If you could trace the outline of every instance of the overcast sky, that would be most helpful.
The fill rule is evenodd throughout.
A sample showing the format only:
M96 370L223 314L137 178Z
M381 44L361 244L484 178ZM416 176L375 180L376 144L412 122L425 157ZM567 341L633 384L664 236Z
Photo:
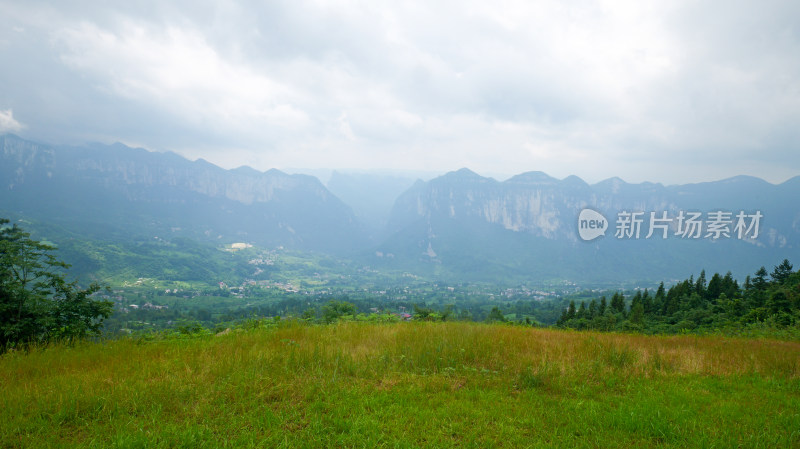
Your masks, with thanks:
M261 170L274 167L404 169L446 171L466 166L481 174L513 174L536 169L560 178L575 174L592 183L616 175L630 182L654 181L667 184L714 180L745 173L777 183L800 174L800 3L796 1L493 1L229 1L142 1L128 2L0 0L0 131L48 143L121 142L154 150L171 150L194 160L200 157L227 168L248 165Z

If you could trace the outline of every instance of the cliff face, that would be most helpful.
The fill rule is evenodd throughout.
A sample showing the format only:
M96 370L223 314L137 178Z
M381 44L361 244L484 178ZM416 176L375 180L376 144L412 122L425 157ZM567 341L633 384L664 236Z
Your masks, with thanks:
M462 169L433 180L425 184L419 184L399 198L392 215L393 220L390 224L396 232L416 219L434 216L447 217L456 220L478 220L501 227L506 230L525 233L550 239L576 240L574 223L581 209L591 207L600 210L677 210L678 206L669 196L667 189L660 185L648 184L637 187L635 192L623 192L629 185L616 178L592 187L574 176L561 180L550 177L540 172L530 172L521 174L502 182L480 176L466 169Z
M612 220L621 211L667 212L669 216L675 216L681 211L708 211L719 210L734 212L759 210L769 218L762 229L768 233L777 233L783 240L797 242L800 216L800 191L793 190L800 182L800 176L777 186L756 178L738 177L711 183L665 187L657 183L629 184L617 178L613 178L591 186L575 177L558 180L540 172L523 173L503 182L479 176L466 168L437 178L427 183L419 183L396 200L389 226L396 231L417 220L436 216L459 220L477 220L501 227L506 230L534 235L550 239L576 239L576 220L580 210L588 207L599 211Z
M64 167L87 176L93 176L107 179L110 184L140 186L145 187L166 186L179 188L216 198L226 198L244 204L273 201L282 191L303 191L324 201L335 199L330 193L316 178L302 175L289 175L274 169L266 172L261 172L245 167L233 170L225 170L201 159L191 162L173 153L152 153L142 149L133 149L117 144L109 147L73 148L65 148L60 154Z
M26 178L43 175L47 177L52 176L55 165L54 150L21 139L12 135L7 136L0 136L0 148L2 148L2 167L0 167L0 173L7 188L12 189L21 184L25 183Z
M668 187L653 183L629 184L615 177L591 186L574 176L559 180L540 172L524 173L502 182L480 176L463 168L427 182L419 182L397 199L388 226L390 237L379 248L380 262L399 264L406 260L408 266L434 264L436 271L447 271L447 267L472 270L471 276L480 277L487 271L559 278L569 277L579 279L596 271L596 279L662 278L666 275L687 276L686 269L740 268L742 274L751 273L761 265L772 266L784 257L800 259L800 177L779 185L772 185L756 178L740 177L716 182ZM732 220L739 211L762 214L758 238L738 239L734 230L735 222L729 224L730 237L718 239L707 238L709 212L728 211ZM608 220L609 226L603 238L591 242L581 241L578 230L578 216L585 207L597 211ZM676 236L679 224L675 218L682 212L701 212L704 221L701 239L689 239ZM619 214L624 212L643 212L639 237L618 239L615 235ZM660 230L648 239L650 212L673 218L667 224L667 239L662 239Z
M173 153L155 153L118 144L52 148L12 136L3 136L0 141L2 152L2 168L0 174L0 208L46 218L74 219L78 217L137 232L151 233L162 229L179 230L194 236L225 237L229 239L321 250L351 250L362 245L359 226L350 208L333 195L313 176L289 175L277 170L261 172L248 168L226 170L202 160L191 162Z

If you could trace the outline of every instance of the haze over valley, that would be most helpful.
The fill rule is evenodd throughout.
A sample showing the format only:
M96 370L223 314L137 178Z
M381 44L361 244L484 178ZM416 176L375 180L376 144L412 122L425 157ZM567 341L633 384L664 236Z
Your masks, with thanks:
M3 160L1 176L3 213L19 220L34 220L34 224L53 225L87 239L137 241L186 238L218 250L237 241L269 249L280 247L326 254L384 270L406 272L432 279L485 281L506 284L559 280L590 286L595 282L653 282L687 275L705 269L750 273L773 261L797 255L800 242L800 211L792 207L800 190L800 176L775 185L754 177L741 176L707 183L666 186L652 183L630 184L616 177L591 185L573 175L560 180L541 172L524 172L501 182L464 168L423 181L393 175L333 173L327 187L316 177L272 170L261 172L248 167L226 170L202 160L190 161L171 153L155 153L122 145L50 146L7 135L0 138ZM647 238L647 219L638 238L619 238L613 225L600 239L588 242L579 239L578 214L587 207L599 211L612 222L620 211L655 212L673 217L668 232ZM707 226L694 238L678 235L676 218L680 211L700 211L704 216L717 210L730 213L727 236L707 238ZM756 238L738 238L733 216L743 211L762 214ZM96 255L82 254L86 271L102 264ZM59 245L57 234L47 237Z

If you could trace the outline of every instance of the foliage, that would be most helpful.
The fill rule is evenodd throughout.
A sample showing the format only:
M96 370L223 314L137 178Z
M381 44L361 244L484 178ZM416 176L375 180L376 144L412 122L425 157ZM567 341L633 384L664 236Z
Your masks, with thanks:
M707 281L705 270L695 280L691 277L666 289L662 283L654 295L647 290L636 292L629 301L630 306L626 308L626 300L621 292L614 293L610 308L605 308L605 296L599 301L592 299L588 306L584 304L576 311L574 302L564 309L557 325L564 328L580 329L638 331L649 333L697 333L720 332L731 334L739 334L754 325L773 328L776 333L783 333L782 329L800 327L800 272L792 272L793 266L788 260L783 260L768 276L766 268L762 267L741 286L733 278L730 272L723 275L716 273Z
M0 352L17 345L55 340L71 340L99 334L103 320L112 314L112 302L92 299L92 294L100 290L100 285L95 283L84 289L79 288L76 282L67 282L62 271L69 267L50 253L56 248L32 239L28 233L15 225L0 227ZM0 218L0 226L7 224L8 220Z
M357 312L356 308L352 303L345 301L331 301L322 308L323 320L327 323L333 322L342 317L351 316L355 316Z
M497 307L493 307L488 316L487 319L488 322L506 322L506 319L504 315L501 310Z

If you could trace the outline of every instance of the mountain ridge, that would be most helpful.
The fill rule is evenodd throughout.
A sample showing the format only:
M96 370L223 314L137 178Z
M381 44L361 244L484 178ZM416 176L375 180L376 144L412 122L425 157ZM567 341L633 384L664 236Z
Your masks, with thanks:
M733 266L745 274L786 257L798 260L800 244L800 175L775 185L756 177L742 175L715 181L666 186L660 183L628 183L616 176L591 185L573 174L560 180L541 171L529 170L499 182L465 167L428 180L333 173L327 187L311 175L288 174L274 168L263 172L246 166L226 170L202 159L191 161L175 153L160 153L124 145L48 146L11 135L0 136L0 210L60 222L82 232L116 229L116 236L184 236L213 243L246 241L269 247L281 246L355 257L365 264L460 279L505 279L546 278L612 280L683 278L687 271L716 270L721 261L734 260ZM674 236L678 230L674 219L681 212L730 212L763 213L759 239L690 240ZM605 236L586 243L578 236L578 213L588 207L609 219ZM613 219L625 212L643 212L644 228L638 238L617 239ZM671 216L667 239L645 238L650 212Z
M646 182L632 185L615 176L590 186L575 176L560 181L541 172L527 172L499 182L491 178L477 178L460 170L414 186L397 199L389 226L393 234L378 246L378 253L392 257L373 257L374 262L382 265L429 268L434 272L446 272L448 265L473 260L475 266L468 276L479 277L488 270L524 273L555 278L565 275L572 278L583 276L621 280L657 278L649 267L657 266L663 275L681 277L688 266L698 273L702 269L715 269L730 258L738 262L733 264L747 274L784 257L800 256L800 213L797 200L798 193L789 189L793 181L775 185L754 177L740 176L712 182L671 186ZM584 242L578 236L578 214L585 207L598 211L610 221L623 213L641 212L642 230L636 237L618 239L615 235L618 230L612 225L598 241ZM741 211L753 216L757 210L762 216L759 240L737 239L734 217ZM680 212L702 212L702 238L695 240L678 237L677 218ZM721 240L707 237L710 218L716 210L729 214L728 237ZM668 235L666 239L648 237L649 212L668 217L669 228L655 235ZM593 259L615 264L615 270L594 269L584 261ZM532 259L529 254L537 254L541 261ZM585 267L574 271L571 267Z
M182 234L171 229L181 229L194 238L219 237L227 241L244 239L268 245L284 245L303 249L348 252L365 244L360 235L361 231L351 209L324 187L317 178L304 175L290 175L277 170L263 172L226 170L205 161L190 161L174 153L160 153L118 145L104 146L97 144L81 147L53 147L41 145L13 136L1 136L0 141L4 169L0 169L0 208L14 210L44 218L56 218L63 222L100 223L127 227L140 233Z

